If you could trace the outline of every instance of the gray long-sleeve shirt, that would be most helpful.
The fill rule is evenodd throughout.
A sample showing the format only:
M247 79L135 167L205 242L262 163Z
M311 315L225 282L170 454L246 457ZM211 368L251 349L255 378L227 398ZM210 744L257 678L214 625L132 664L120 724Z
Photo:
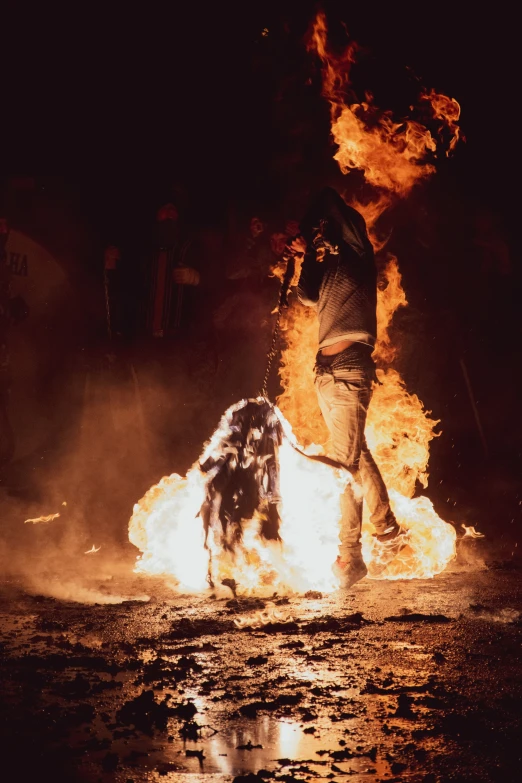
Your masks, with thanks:
M357 211L347 206L336 192L327 187L300 227L308 245L298 285L298 297L303 304L316 307L319 321L319 349L343 340L350 340L374 346L376 337L376 271L372 246L368 239L363 218ZM336 251L327 250L323 262L318 262L313 239L320 233Z

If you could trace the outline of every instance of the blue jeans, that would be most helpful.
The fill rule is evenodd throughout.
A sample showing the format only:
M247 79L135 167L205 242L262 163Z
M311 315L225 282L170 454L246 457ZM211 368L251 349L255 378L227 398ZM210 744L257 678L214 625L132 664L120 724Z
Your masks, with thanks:
M319 405L331 436L333 458L349 470L358 484L362 486L362 493L355 491L349 483L341 499L340 557L344 562L360 556L361 546L360 540L363 496L368 506L371 519L377 534L382 534L388 528L397 524L390 506L388 494L379 470L368 448L364 434L368 407L372 393L372 373L365 369L342 369L333 371L316 373L315 384Z

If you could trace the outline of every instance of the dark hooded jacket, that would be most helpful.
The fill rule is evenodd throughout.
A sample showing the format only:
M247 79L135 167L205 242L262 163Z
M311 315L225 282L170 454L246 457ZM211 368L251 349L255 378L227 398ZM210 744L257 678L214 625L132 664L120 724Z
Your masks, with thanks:
M343 340L350 340L374 347L376 337L376 271L373 248L367 234L365 222L361 214L347 205L335 190L329 187L323 190L307 212L301 224L301 232L307 243L307 248L298 285L298 297L303 304L317 307L319 323L319 349ZM318 251L321 247L324 252L324 260L318 261Z

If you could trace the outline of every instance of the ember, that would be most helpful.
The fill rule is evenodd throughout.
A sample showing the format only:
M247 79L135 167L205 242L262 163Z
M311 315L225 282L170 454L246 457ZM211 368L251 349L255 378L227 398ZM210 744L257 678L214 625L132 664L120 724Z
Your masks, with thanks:
M60 517L60 513L59 512L47 515L43 515L39 517L35 518L30 518L25 520L23 524L35 524L46 523L54 520L55 519Z

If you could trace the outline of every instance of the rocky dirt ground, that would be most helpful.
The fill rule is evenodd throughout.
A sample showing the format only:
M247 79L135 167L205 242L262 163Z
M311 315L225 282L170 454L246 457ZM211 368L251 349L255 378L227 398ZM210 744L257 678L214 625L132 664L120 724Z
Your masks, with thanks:
M522 757L522 678L521 663L522 571L511 563L476 566L458 563L432 580L390 582L364 581L348 592L274 597L269 599L176 595L161 581L124 574L112 579L98 571L90 586L111 601L118 594L129 599L117 604L83 604L28 593L16 580L0 585L0 642L2 778L11 781L61 781L137 783L163 781L341 781L434 783L448 781L520 781Z

